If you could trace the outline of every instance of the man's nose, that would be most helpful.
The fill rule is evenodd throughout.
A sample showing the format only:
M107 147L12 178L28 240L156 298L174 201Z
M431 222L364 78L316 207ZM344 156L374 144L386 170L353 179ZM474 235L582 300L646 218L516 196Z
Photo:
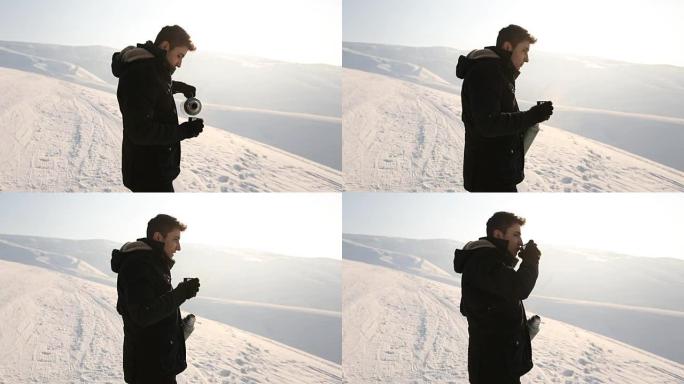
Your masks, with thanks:
M180 251L181 250L181 246L179 242L177 248L177 251Z

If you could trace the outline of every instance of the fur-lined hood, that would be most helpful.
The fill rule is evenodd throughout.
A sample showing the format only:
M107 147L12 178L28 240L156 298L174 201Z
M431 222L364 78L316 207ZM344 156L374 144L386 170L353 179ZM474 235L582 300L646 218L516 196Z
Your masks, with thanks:
M133 242L127 242L119 249L112 250L111 267L112 271L116 273L120 272L124 264L132 257L150 257L161 258L168 266L170 270L176 262L174 260L166 256L163 249L164 245L163 243L145 238L141 238Z
M152 43L152 41L148 41L144 44L137 44L137 46L129 46L120 51L113 54L111 67L113 75L118 78L125 72L132 63L152 59L165 60L166 53L163 49L159 48Z
M477 240L466 243L462 249L456 249L454 253L454 270L458 273L462 273L468 260L483 249L491 249L498 250L498 253L502 255L502 260L508 267L513 268L517 265L518 261L516 257L509 254L507 249L508 245L508 240L499 239L490 237L484 237Z
M460 56L456 68L456 76L460 79L464 79L470 70L479 64L494 61L502 66L507 75L510 76L513 81L519 76L520 72L516 70L511 61L511 52L492 46L481 49L472 50L467 56Z

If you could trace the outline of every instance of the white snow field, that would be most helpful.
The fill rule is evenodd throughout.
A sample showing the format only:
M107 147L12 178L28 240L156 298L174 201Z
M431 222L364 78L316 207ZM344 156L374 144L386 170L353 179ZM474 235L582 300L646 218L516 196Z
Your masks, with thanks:
M543 254L540 264L540 274L531 296L526 301L526 308L537 313L619 341L684 365L684 335L681 331L684 321L684 260L671 258L640 257L597 250L584 250L540 244ZM343 258L389 268L460 288L460 275L453 271L453 249L461 249L465 243L446 239L413 239L363 235L343 234Z
M0 140L4 143L0 158L0 191L127 191L121 180L121 152L122 122L115 94L20 70L0 68L0 91L6 96L0 99ZM181 174L173 184L177 191L341 191L341 175L339 171L293 154L207 125L199 138L182 141Z
M115 310L117 289L47 269L0 260L0 315L4 322L0 329L0 383L109 383L122 382L122 357L123 327L121 319ZM188 357L188 368L178 376L179 383L340 383L340 366L272 340L198 316L194 332L187 341Z
M392 269L343 259L343 382L348 383L416 383L420 382L451 383L467 383L467 321L459 312L460 288ZM684 383L684 365L657 356L614 340L543 316L541 330L532 343L534 368L520 380L524 383Z
M199 277L203 287L198 296L182 305L186 311L284 344L337 364L341 364L341 343L340 260L325 258L292 257L251 250L227 249L187 243L175 258L176 262L172 272L173 286L185 276ZM77 240L0 234L0 259L43 268L116 288L116 274L110 270L111 250L122 245L106 240Z
M411 82L368 72L345 68L343 72L343 166L345 189L351 191L463 191L462 171L464 136L465 129L460 119L461 107L460 96ZM606 144L543 124L542 129L528 153L526 161L526 179L518 186L521 191L587 192L592 191L684 191L684 173Z

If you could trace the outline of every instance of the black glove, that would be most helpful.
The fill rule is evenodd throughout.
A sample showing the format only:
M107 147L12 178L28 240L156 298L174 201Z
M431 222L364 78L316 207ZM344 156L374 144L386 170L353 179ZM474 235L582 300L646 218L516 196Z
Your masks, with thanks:
M199 290L200 283L198 278L194 278L179 283L173 292L174 297L179 298L181 302L191 298L195 297Z
M180 133L179 133L181 140L186 139L197 137L203 130L204 124L202 119L197 118L190 121L184 122L179 125L179 129Z
M174 81L173 84L173 93L179 93L177 92L183 93L183 95L187 98L195 97L196 95L196 89L195 87L182 82L178 82Z
M553 113L553 105L551 101L532 106L528 112L532 115L533 123L539 123L548 120Z
M532 262L534 263L538 263L541 255L541 253L536 244L533 240L530 240L525 246L523 250L519 252L518 256L524 261Z

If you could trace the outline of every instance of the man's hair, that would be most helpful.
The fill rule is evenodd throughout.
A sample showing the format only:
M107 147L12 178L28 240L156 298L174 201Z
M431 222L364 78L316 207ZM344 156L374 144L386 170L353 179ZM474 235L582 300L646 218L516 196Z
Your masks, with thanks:
M514 48L520 43L524 41L528 41L532 44L536 43L537 39L533 36L525 29L517 25L510 25L501 29L498 35L496 45L498 48L502 48L505 42L510 42Z
M494 230L499 230L505 233L508 228L515 224L524 225L526 221L524 218L516 216L515 214L508 212L502 212L496 212L487 222L487 227L486 232L488 237L493 237Z
M186 230L187 226L180 222L176 218L169 215L163 214L159 214L148 222L147 231L147 238L152 239L155 232L158 232L165 236L170 232L175 229L179 229L181 232Z
M191 51L195 51L197 47L193 44L189 35L183 28L177 25L172 26L166 26L161 29L156 38L154 43L156 46L160 45L163 41L167 41L170 45L170 49L181 46L187 47Z

